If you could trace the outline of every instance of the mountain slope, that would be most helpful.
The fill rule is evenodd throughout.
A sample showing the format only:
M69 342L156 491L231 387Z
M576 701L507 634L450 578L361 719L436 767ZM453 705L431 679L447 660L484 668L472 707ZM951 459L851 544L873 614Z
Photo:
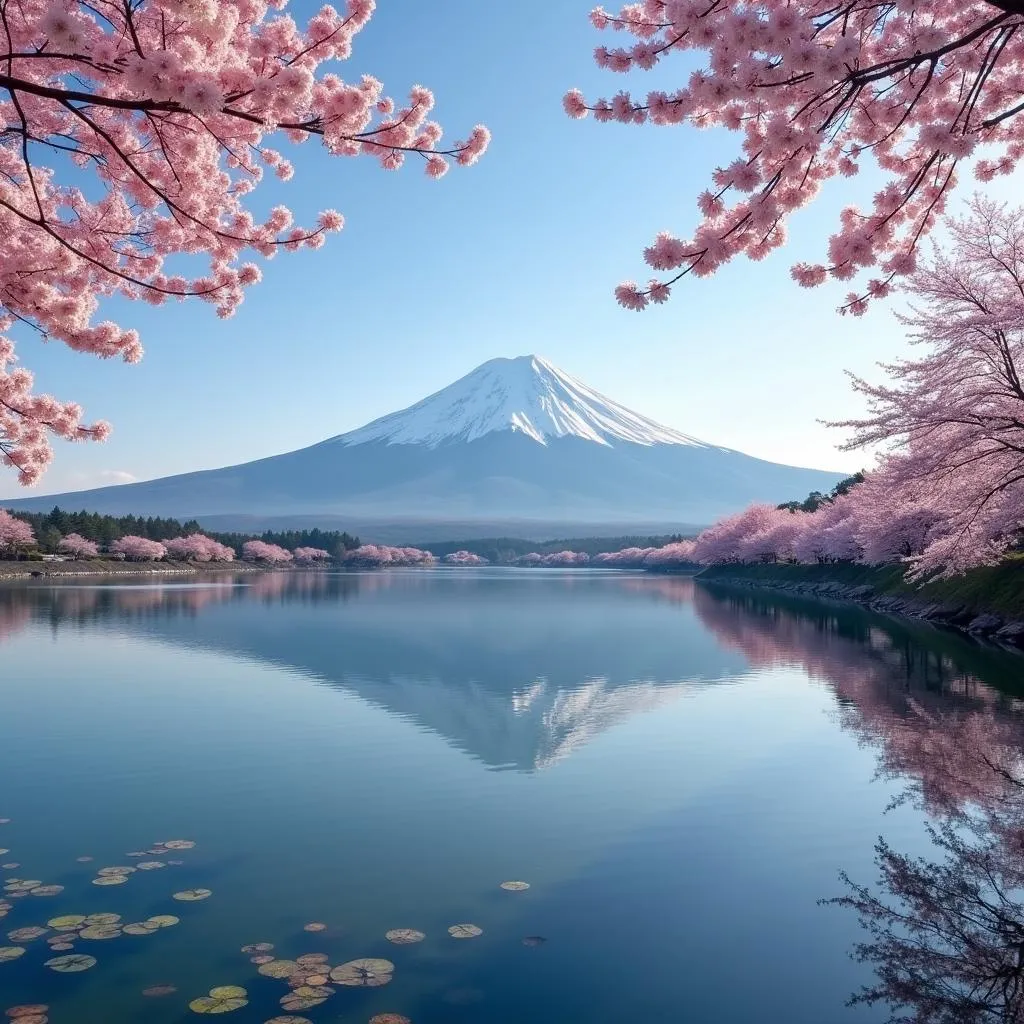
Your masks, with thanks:
M8 504L20 508L82 507L101 512L204 517L245 513L252 516L347 515L366 521L400 518L425 521L521 519L595 524L636 522L705 523L757 500L779 502L833 486L841 474L782 466L708 444L657 423L607 399L537 356L493 360L416 405L305 449L237 466L88 491L26 499Z

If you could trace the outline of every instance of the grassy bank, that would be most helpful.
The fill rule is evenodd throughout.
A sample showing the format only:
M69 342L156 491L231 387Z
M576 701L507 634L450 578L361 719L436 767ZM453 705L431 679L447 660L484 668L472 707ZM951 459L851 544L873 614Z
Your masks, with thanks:
M851 587L870 587L877 597L898 597L921 602L961 608L976 614L994 614L1010 619L1024 619L1024 558L1015 557L995 567L975 569L961 576L922 584L907 581L900 566L871 567L851 564L813 565L770 564L742 566L713 566L701 573L700 579L725 582L732 580L750 583L793 585L835 583Z
M210 575L253 570L254 566L244 563L198 563L170 561L148 562L128 562L120 560L88 559L79 561L47 562L30 560L12 561L0 561L0 579L18 579L40 577L51 578L97 575Z

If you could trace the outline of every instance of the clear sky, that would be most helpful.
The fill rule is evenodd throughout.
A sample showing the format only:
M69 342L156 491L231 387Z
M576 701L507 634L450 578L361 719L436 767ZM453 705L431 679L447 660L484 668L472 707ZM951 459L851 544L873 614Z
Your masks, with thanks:
M324 207L342 210L348 226L319 251L282 255L264 266L264 278L231 321L218 321L211 306L198 302L152 308L139 303L112 303L107 314L142 331L147 357L137 366L106 362L22 335L20 353L41 389L82 402L89 417L111 420L115 433L105 445L58 445L56 462L35 491L46 493L232 464L306 446L412 403L493 357L540 353L606 395L659 421L708 441L776 461L834 470L855 470L868 458L835 450L842 437L817 421L856 415L861 408L842 371L876 376L875 363L906 352L902 329L883 304L860 320L835 314L849 283L804 291L790 281L787 268L800 259L820 260L842 204L867 200L880 180L872 175L837 183L791 223L789 246L759 265L741 259L710 279L681 282L669 304L638 314L618 309L611 291L625 277L647 280L640 252L659 230L691 231L697 220L695 201L714 168L736 156L739 137L726 132L571 122L561 111L561 96L573 85L592 96L617 92L625 79L594 67L591 50L601 39L588 22L589 0L556 0L522 9L478 0L445 0L443 5L381 0L342 71L345 78L374 73L398 101L415 82L432 87L449 141L483 121L493 132L492 147L478 166L429 182L416 160L398 173L383 172L372 159L330 159L315 141L296 151L296 177L287 185L270 178L251 199L257 213L285 201L306 224ZM679 63L636 78L636 89L678 83L687 67ZM11 474L0 476L0 497L26 496ZM300 24L319 5L301 0L290 6Z

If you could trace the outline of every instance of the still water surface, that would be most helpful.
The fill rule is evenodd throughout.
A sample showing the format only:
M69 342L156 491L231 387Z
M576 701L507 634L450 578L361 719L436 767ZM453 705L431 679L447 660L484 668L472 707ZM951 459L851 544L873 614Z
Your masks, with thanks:
M323 952L332 966L365 956L395 963L391 984L373 988L340 987L320 1005L295 1011L311 1021L367 1021L378 1013L401 1013L417 1024L655 1020L820 1024L886 1021L886 1006L844 1006L879 966L850 959L863 934L853 910L818 902L845 893L838 872L871 886L877 836L909 854L930 854L926 820L938 821L963 794L943 781L942 737L950 721L1017 728L1024 658L849 608L709 589L687 579L593 572L419 570L357 574L289 573L202 584L16 585L0 589L0 818L2 877L64 886L58 895L8 898L0 941L27 952L0 965L0 1007L46 1003L52 1024L196 1021L188 1003L218 985L242 985L249 1001L224 1020L257 1024L280 1014L289 983L260 975L242 945L270 942L278 959ZM7 934L62 915L120 914L121 924L174 914L181 923L144 935L72 941L72 953L97 957L95 968L58 974L44 966L53 932L19 944ZM168 866L132 873L123 884L93 886L98 868L140 863L124 856L178 838L196 848L147 856ZM394 927L422 930L423 942L398 947L384 937ZM457 941L446 930L456 923L476 924L481 936ZM197 887L213 891L208 899L181 903L172 894ZM529 881L527 892L502 891L505 880ZM158 999L141 993L160 984L177 990Z

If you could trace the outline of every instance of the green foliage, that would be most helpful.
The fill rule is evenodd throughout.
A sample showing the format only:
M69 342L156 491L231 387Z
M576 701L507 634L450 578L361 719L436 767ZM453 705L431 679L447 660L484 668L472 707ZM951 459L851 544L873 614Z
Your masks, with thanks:
M863 470L842 480L827 494L815 490L802 501L791 501L778 505L777 508L795 512L799 511L810 513L814 512L824 505L847 493L854 487L864 481L865 477Z
M277 532L267 531L259 535L236 533L216 533L205 531L196 520L181 522L172 518L127 516L117 517L83 511L71 513L56 507L48 513L12 512L15 517L30 524L34 530L39 551L50 554L56 553L61 538L73 532L104 547L123 536L137 536L161 542L195 533L204 533L220 543L233 547L237 556L246 540L258 539L292 550L304 546L325 549L336 557L360 545L359 539L346 532L311 530Z

